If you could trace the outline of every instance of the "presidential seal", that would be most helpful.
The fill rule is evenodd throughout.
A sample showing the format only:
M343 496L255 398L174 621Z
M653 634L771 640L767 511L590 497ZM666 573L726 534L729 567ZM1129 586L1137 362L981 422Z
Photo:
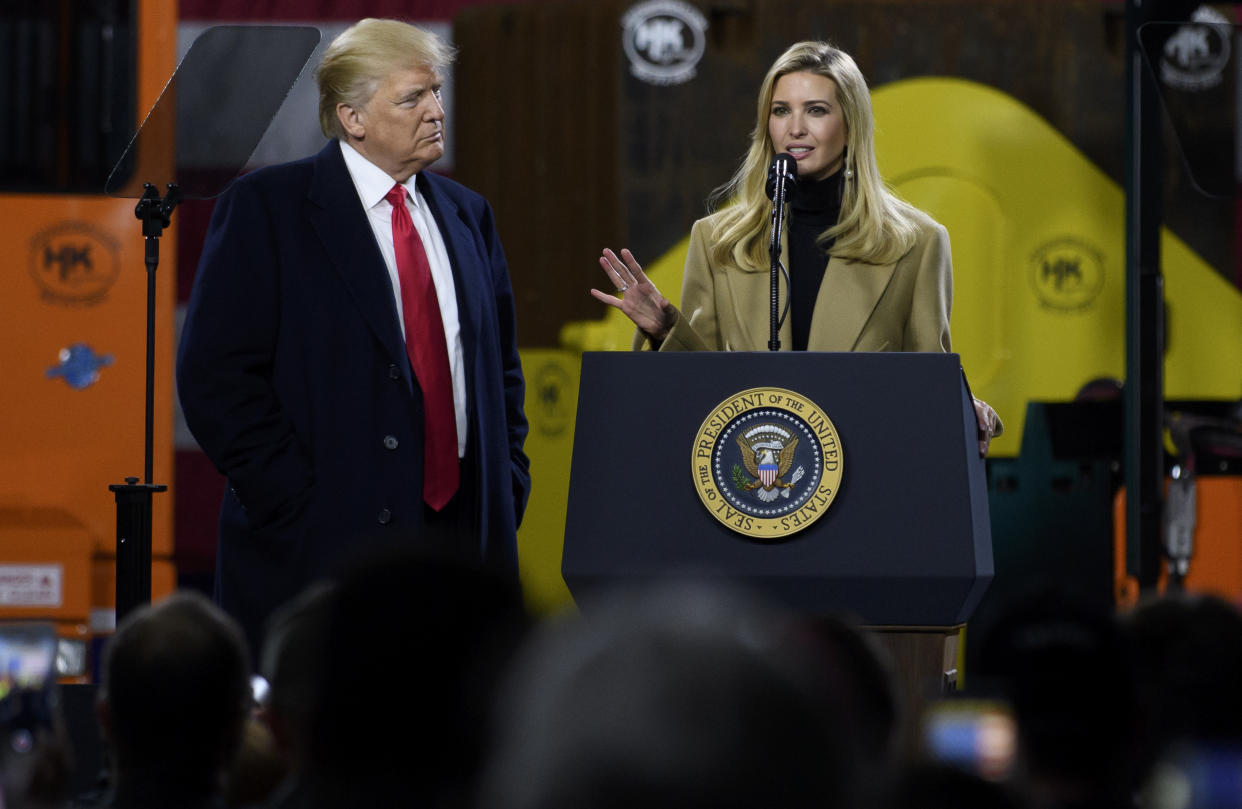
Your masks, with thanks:
M756 539L771 541L787 538L809 526L828 510L838 491L843 471L843 455L837 430L823 410L800 394L781 388L755 388L738 393L717 405L703 422L695 438L692 454L692 474L695 487L707 511L731 530Z

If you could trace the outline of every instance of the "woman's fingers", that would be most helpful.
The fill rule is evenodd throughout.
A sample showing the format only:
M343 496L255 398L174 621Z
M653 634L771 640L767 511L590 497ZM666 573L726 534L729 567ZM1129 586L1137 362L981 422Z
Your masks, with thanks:
M642 267L634 257L630 250L623 248L621 254L626 269L635 283L642 283L648 280Z
M998 436L1003 430L998 416L993 408L985 402L975 398L973 402L978 428L978 438L980 455L986 455L992 439Z
M647 276L629 249L623 248L619 255L610 249L605 247L601 261L601 265L606 267L619 290L623 291L627 288L648 282Z
M605 248L601 261L601 265L606 263L612 278L618 289L623 290L638 283L633 273L622 259L610 249Z
M593 288L589 290L591 295L597 300L603 303L616 308L621 308L622 301L615 296Z
M601 266L618 291L624 291L631 283L632 277L628 275L624 266L612 251L605 249L604 254L600 259Z
M669 319L666 311L667 301L660 295L659 291L649 280L630 250L622 249L619 254L605 247L599 260L602 269L616 288L615 295L596 289L590 289L592 296L601 302L620 310L644 332L662 337L669 330L664 321Z

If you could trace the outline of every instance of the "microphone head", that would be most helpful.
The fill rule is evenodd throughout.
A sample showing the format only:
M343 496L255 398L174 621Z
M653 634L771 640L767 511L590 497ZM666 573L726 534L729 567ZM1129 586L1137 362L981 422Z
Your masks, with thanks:
M795 159L787 153L782 153L775 156L770 166L765 189L767 196L770 200L774 199L778 176L783 177L787 188L796 185L797 175L797 165Z

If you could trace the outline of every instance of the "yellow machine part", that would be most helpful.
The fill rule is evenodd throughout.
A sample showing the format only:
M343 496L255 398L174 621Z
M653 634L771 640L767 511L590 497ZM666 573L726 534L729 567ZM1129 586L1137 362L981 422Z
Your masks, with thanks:
M879 170L902 196L944 224L950 233L955 275L952 335L975 395L990 402L1004 418L1007 432L992 445L994 456L1017 455L1028 400L1070 401L1084 384L1099 377L1123 379L1125 361L1125 227L1123 190L1035 112L1010 96L986 85L952 78L918 78L888 84L873 91ZM524 581L534 605L548 609L570 601L559 572L580 355L582 351L629 350L634 326L617 310L600 320L567 324L562 331L563 351L523 351L532 428L527 447L533 461L534 491L519 540ZM1167 229L1162 235L1162 260L1171 339L1164 366L1167 398L1236 399L1242 394L1242 295ZM689 235L660 257L643 257L648 274L665 295L677 303ZM549 396L556 406L555 431L541 430L537 422ZM539 385L540 374L556 384Z

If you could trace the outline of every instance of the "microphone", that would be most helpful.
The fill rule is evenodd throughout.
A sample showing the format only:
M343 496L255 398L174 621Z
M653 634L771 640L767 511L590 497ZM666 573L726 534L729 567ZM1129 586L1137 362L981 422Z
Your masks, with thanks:
M770 165L765 189L768 199L775 202L778 190L782 192L782 197L789 186L796 186L797 176L797 167L796 160L787 153L781 153L776 156Z
M773 201L769 250L770 262L770 329L769 350L778 351L780 347L779 332L780 323L779 310L779 277L781 242L781 230L784 220L784 211L788 190L796 185L797 175L796 160L786 152L775 156L770 166L766 186L767 197Z

